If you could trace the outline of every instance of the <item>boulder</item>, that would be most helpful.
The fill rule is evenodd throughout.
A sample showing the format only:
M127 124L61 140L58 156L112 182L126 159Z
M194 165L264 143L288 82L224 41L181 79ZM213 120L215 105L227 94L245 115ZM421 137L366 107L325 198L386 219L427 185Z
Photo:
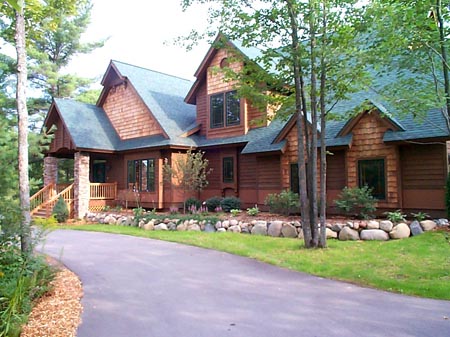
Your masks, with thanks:
M282 221L274 221L269 224L267 232L268 235L274 237L279 237L281 236L281 232L282 226L283 225Z
M409 237L411 233L410 229L408 225L404 223L400 223L396 225L389 234L390 238L393 239L401 239Z
M196 223L192 223L194 224L190 224L187 228L187 231L201 231L200 225Z
M238 225L233 225L228 228L228 232L236 233L240 233L241 231L241 227Z
M143 225L143 229L146 230L154 230L154 226L155 228L153 221L149 221L149 222Z
M226 220L222 221L222 228L228 229L229 225L230 227L230 222L229 220Z
M298 239L299 239L303 240L304 238L304 234L302 229L300 227L298 231L298 237L297 235Z
M436 224L440 227L444 227L449 226L449 222L448 219L442 218L435 220Z
M389 234L386 232L380 229L367 229L361 231L360 236L361 240L368 240L385 241L389 240Z
M326 228L326 238L329 239L337 239L338 237L338 233L328 228Z
M296 238L298 235L297 230L295 226L289 223L285 223L282 225L281 232L282 236L285 237L292 238Z
M251 231L251 234L256 235L267 235L267 223L264 221L258 221L253 227Z
M380 227L380 223L378 221L374 220L369 220L371 221L367 222L367 227L365 228L370 229L379 229Z
M215 227L218 231L219 228L222 228L222 222L221 221L217 221L215 225Z
M234 219L230 219L232 220L229 220L229 225L231 226L235 226L239 224L238 220Z
M331 230L338 233L338 231L339 233L344 226L345 228L345 225L341 223L334 223L331 228Z
M348 227L343 227L339 233L339 240L345 241L350 240L359 240L359 236L358 231L352 229Z
M219 233L221 233L224 232L222 233L226 232L226 229L225 228L221 228L217 229L218 234Z
M416 220L409 225L412 236L414 236L419 235L423 233L423 230L420 224L420 223Z
M180 223L177 227L176 230L179 231L186 231L188 226L186 223L187 222L182 222L184 223Z
M436 223L434 221L430 220L423 220L425 221L421 221L420 224L423 230L425 231L429 231L435 228L436 227Z
M205 224L204 231L208 233L215 232L216 230L215 226L213 225L209 222Z
M165 223L161 223L157 225L153 228L156 230L160 230L167 231L168 229L166 224Z
M167 225L168 230L172 231L176 231L177 230L177 226L176 223L172 222L169 222Z
M379 223L379 227L382 231L383 230L388 233L392 231L393 227L393 223L389 220L384 220Z

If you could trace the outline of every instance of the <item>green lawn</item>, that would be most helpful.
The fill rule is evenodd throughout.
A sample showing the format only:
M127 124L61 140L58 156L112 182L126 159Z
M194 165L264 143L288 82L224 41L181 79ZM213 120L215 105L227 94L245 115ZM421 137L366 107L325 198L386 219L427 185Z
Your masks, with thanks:
M342 280L361 285L411 295L433 298L450 300L450 245L443 232L428 232L419 236L401 240L393 240L385 242L365 241L348 241L328 240L328 249L307 250L303 248L303 241L297 239L277 238L228 233L181 232L155 231L147 231L134 227L129 227L105 225L78 225L63 227L69 229L115 233L176 242L223 251L252 258L278 266L315 275L338 280Z

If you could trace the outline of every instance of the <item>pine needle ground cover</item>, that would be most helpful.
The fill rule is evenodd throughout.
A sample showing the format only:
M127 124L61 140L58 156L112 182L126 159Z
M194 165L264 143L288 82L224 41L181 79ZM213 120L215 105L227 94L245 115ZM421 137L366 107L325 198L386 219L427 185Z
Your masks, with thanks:
M450 300L450 245L445 232L427 232L421 235L401 240L392 240L383 242L375 241L348 241L328 240L328 249L304 249L302 240L261 236L226 233L183 232L161 231L147 231L134 227L103 225L76 225L62 228L129 235L175 242L222 251L255 259L278 266L327 278L349 282L363 286L416 296Z

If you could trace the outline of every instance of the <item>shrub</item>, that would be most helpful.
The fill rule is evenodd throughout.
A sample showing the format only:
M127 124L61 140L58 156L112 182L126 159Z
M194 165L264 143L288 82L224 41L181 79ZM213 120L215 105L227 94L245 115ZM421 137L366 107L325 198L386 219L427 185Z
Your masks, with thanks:
M230 212L232 215L233 216L237 216L240 212L241 214L241 210L239 209L231 209Z
M428 214L424 212L420 212L416 213L411 213L411 215L415 220L419 221L419 222L424 220L428 218L429 218L429 214Z
M52 211L52 215L54 215L59 224L60 223L66 222L69 217L69 211L66 203L63 197L61 196L60 196Z
M405 220L406 215L401 212L401 210L395 210L397 211L387 212L383 213L386 215L387 219L394 223L398 223L406 221Z
M289 190L285 190L280 193L276 194L270 194L266 197L264 202L266 206L268 206L270 212L284 215L288 215L294 213L300 206L298 194L293 192Z
M255 207L249 208L247 208L247 214L251 216L257 216L255 215L259 214L259 210L256 204Z
M220 206L224 212L229 212L233 209L240 209L241 203L239 198L233 197L225 197L221 202Z
M367 219L371 217L376 210L375 206L377 201L372 194L372 189L367 186L360 188L359 187L351 188L345 187L341 192L337 200L335 200L335 203L338 208L349 214L360 218Z
M213 212L220 207L222 199L221 197L215 197L217 196L209 198L205 202L206 206L209 212Z
M185 201L185 205L186 209L187 210L192 213L194 213L202 206L201 201L194 197L190 197ZM192 212L193 210L194 212Z

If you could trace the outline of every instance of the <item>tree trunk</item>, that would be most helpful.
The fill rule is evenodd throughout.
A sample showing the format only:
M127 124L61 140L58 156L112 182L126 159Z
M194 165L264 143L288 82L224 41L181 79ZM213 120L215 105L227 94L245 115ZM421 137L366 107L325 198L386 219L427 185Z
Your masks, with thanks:
M444 89L446 106L446 110L445 115L447 122L447 128L450 128L449 122L450 106L450 79L448 66L447 59L446 38L444 28L445 22L444 24L444 19L442 13L442 0L436 0L436 13L438 24L439 35L440 53L441 51L442 68L444 80Z
M298 31L297 14L293 4L290 0L286 0L290 18L293 56L293 64L295 87L295 103L297 118L298 144L298 164L300 199L300 204L305 247L310 248L312 239L311 232L310 221L309 202L307 188L305 157L305 150L304 131L306 128L302 112L303 105L302 102L301 80L302 74L300 74L299 42Z
M18 159L19 181L19 191L20 205L22 214L21 237L21 247L23 253L31 253L31 241L30 224L31 220L30 209L30 194L28 168L28 118L26 89L27 85L27 71L26 50L24 8L23 2L19 10L16 10L16 31L15 35L17 58L17 82L16 95L18 119Z
M322 11L322 26L321 28L322 32L320 56L320 121L321 125L320 140L321 147L320 158L320 224L319 247L324 248L327 246L326 239L326 181L327 176L326 172L327 168L326 155L326 143L325 139L326 133L326 81L327 78L326 74L326 53L325 53L327 42L327 0L322 1L323 6Z

